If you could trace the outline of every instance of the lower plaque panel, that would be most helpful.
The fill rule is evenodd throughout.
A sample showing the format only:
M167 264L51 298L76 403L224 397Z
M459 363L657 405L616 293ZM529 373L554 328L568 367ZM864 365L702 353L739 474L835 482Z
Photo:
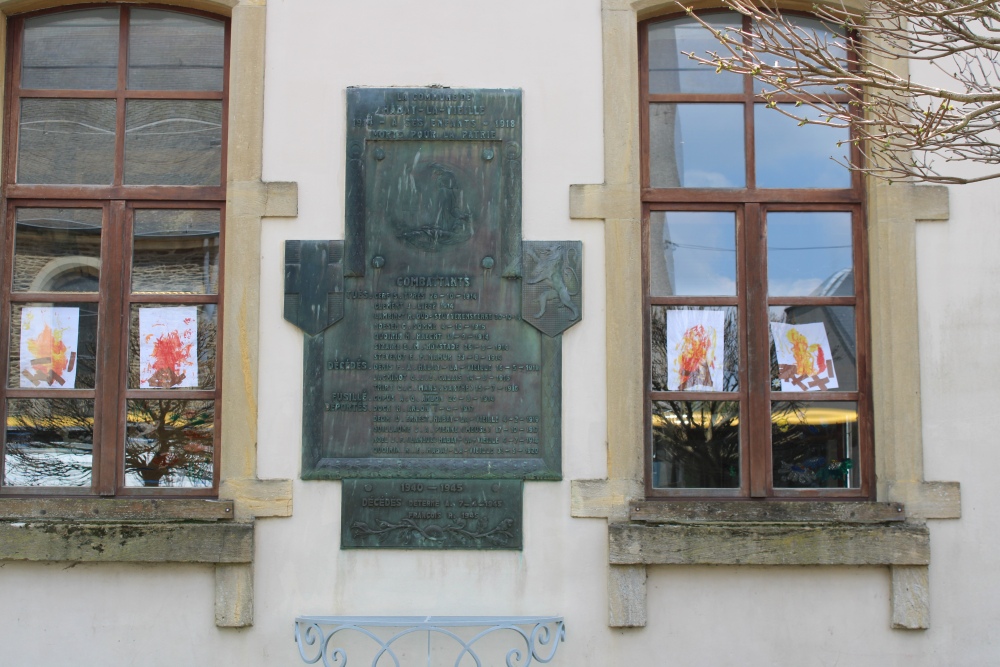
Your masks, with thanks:
M344 479L343 483L341 548L432 549L500 549L519 550L523 548L522 493L523 482L518 480L416 479Z

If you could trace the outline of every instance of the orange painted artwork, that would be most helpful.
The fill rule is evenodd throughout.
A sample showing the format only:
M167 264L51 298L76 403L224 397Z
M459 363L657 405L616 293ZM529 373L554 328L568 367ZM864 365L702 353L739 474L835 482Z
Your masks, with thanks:
M140 388L172 389L198 387L197 342L197 307L166 307L162 308L140 308L139 313L140 361Z
M670 310L667 315L668 391L723 391L723 371L721 366L724 355L724 340L725 312L721 310Z
M835 389L839 386L832 361L832 355L826 329L823 323L810 323L794 325L772 322L771 326L778 365L778 376L781 382L782 391L814 391Z
M20 351L20 388L37 388L42 387L75 389L79 331L79 308L69 307L26 306L21 309Z

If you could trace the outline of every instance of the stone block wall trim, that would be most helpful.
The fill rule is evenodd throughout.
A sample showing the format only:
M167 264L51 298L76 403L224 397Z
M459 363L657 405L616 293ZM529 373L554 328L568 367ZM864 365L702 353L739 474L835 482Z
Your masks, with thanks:
M930 627L929 578L929 568L925 566L891 566L892 627L896 629L917 630L923 630Z
M712 557L697 544L715 542L720 534L735 537L733 530L691 533L703 526L630 525L630 503L643 500L642 422L643 406L642 371L636 359L642 359L641 293L641 215L639 171L640 152L637 56L637 22L657 15L676 12L679 8L671 0L602 0L605 155L604 183L569 186L570 215L577 219L605 220L607 339L616 343L607 349L608 474L605 480L573 480L571 484L571 513L573 517L607 518L610 531L636 538L631 544L641 552L619 562L613 552L609 566L609 626L634 627L645 625L645 613L621 612L645 604L645 578L631 574L624 585L620 562L640 569L645 563L700 562ZM890 565L893 569L893 628L926 628L930 620L926 592L926 562L909 563L906 552L919 561L929 537L917 521L961 517L960 487L957 482L924 482L917 327L915 229L917 221L947 221L949 210L947 187L873 182L869 186L868 211L876 451L877 499L904 505L907 523L846 525L833 521L792 533L800 548L790 559L800 564L867 564ZM669 550L655 535L685 535L691 550L667 557ZM877 541L884 536L903 550L893 557L883 556ZM813 1L791 0L782 4L790 9L812 10ZM760 555L761 564L785 564L777 555ZM713 6L710 0L690 0L691 7ZM736 540L736 550L756 543ZM773 532L789 529L780 525L764 526ZM861 7L859 0L847 0L851 7ZM923 575L923 587L912 583ZM731 559L753 560L749 554ZM827 507L823 512L836 514L835 508ZM902 59L891 66L906 67Z
M609 626L617 628L644 627L646 623L646 568L642 566L623 565L613 565L609 567L608 586L608 602Z
M253 622L253 563L244 564L235 564L217 565L215 569L215 622L218 627L239 628L251 626Z

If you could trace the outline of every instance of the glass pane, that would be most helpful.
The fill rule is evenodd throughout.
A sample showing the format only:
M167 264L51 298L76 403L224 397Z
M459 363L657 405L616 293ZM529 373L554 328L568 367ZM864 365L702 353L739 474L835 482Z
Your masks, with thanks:
M38 389L68 389L95 388L98 303L61 303L57 304L14 304L10 339L11 362L9 366L8 387Z
M7 403L7 414L4 481L4 486L44 486L83 487L90 486L93 452L94 401L83 399L9 399Z
M649 25L648 35L649 59L649 90L651 94L688 93L741 93L743 89L743 78L728 71L716 72L714 67L697 63L683 54L691 52L701 57L708 57L711 52L723 53L723 49L712 33L692 18L682 18ZM739 32L742 24L741 16L728 13L724 15L710 15L702 18L715 29Z
M114 172L116 102L111 100L61 99L24 99L21 103L17 165L17 182L24 184L83 184L106 185L111 184Z
M211 487L213 483L213 466L215 407L214 401L171 399L152 399L148 400L128 400L125 455L125 484L129 487Z
M767 250L768 292L770 296L854 296L853 270L852 222L850 212L769 212L767 216Z
M737 312L736 307L666 307L654 306L651 310L651 332L652 390L660 391L739 391L739 346Z
M103 211L98 209L17 208L16 213L16 225L12 291L40 292L97 292L99 288L100 248Z
M739 421L739 403L734 401L718 402L654 401L652 407L653 460L652 465L653 486L659 488L738 488L740 484Z
M129 100L126 107L125 183L131 185L199 185L218 186L221 181L221 153L222 101L144 100Z
M119 9L109 7L48 14L26 19L24 25L21 87L25 89L63 89L112 90L116 88L119 38Z
M736 218L734 212L673 212L653 211L650 215L650 296L736 296Z
M182 305L143 304L132 306L130 323L129 372L129 389L211 389L215 388L217 312L216 304Z
M782 114L779 108L811 120L820 120L820 113L810 107L778 104L779 109L770 109L764 104L755 104L755 145L757 186L763 188L849 188L851 184L850 172L844 165L849 161L849 129L835 128L810 123L800 126L799 122Z
M650 105L650 183L653 188L683 187L736 188L745 186L743 106L738 104L685 104L659 103Z
M224 54L224 24L220 21L204 17L167 11L135 8L130 13L128 88L135 90L222 90Z
M218 294L220 235L220 210L194 210L138 209L134 211L134 237L132 275L132 292L147 292L197 294Z
M832 30L820 20L804 17L784 14L783 18L794 23L801 36L807 43L814 42L817 38L820 43L825 45L824 52L832 56L847 66L847 55L845 38L842 30ZM838 93L834 86L814 86L802 89L813 95ZM762 58L766 58L769 63L776 62L781 66L787 67L791 65L790 60L767 54L761 54ZM766 86L755 79L754 84L755 93L765 90L773 90L771 86ZM781 39L781 34L777 34L779 42L787 46L789 41Z
M770 307L771 331L771 390L790 392L815 391L857 391L857 351L854 307L805 305L805 306ZM775 341L780 344L776 350Z
M775 488L856 488L860 486L858 427L857 404L850 402L774 402L772 406L772 433L773 479Z

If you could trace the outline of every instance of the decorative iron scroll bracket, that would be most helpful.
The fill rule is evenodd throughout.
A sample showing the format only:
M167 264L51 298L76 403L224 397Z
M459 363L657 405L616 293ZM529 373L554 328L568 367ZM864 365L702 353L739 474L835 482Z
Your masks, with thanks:
M446 664L454 654L454 667L502 664L488 659L483 651L500 651L507 667L522 667L552 662L560 642L565 642L564 618L556 616L471 617L301 616L296 619L295 636L301 657L306 664L322 663L326 667L351 664L348 653L367 650L373 653L370 666L390 665L398 667L420 664L432 665L432 652L436 664ZM418 642L420 633L426 633L426 642ZM414 651L415 645L425 650Z

